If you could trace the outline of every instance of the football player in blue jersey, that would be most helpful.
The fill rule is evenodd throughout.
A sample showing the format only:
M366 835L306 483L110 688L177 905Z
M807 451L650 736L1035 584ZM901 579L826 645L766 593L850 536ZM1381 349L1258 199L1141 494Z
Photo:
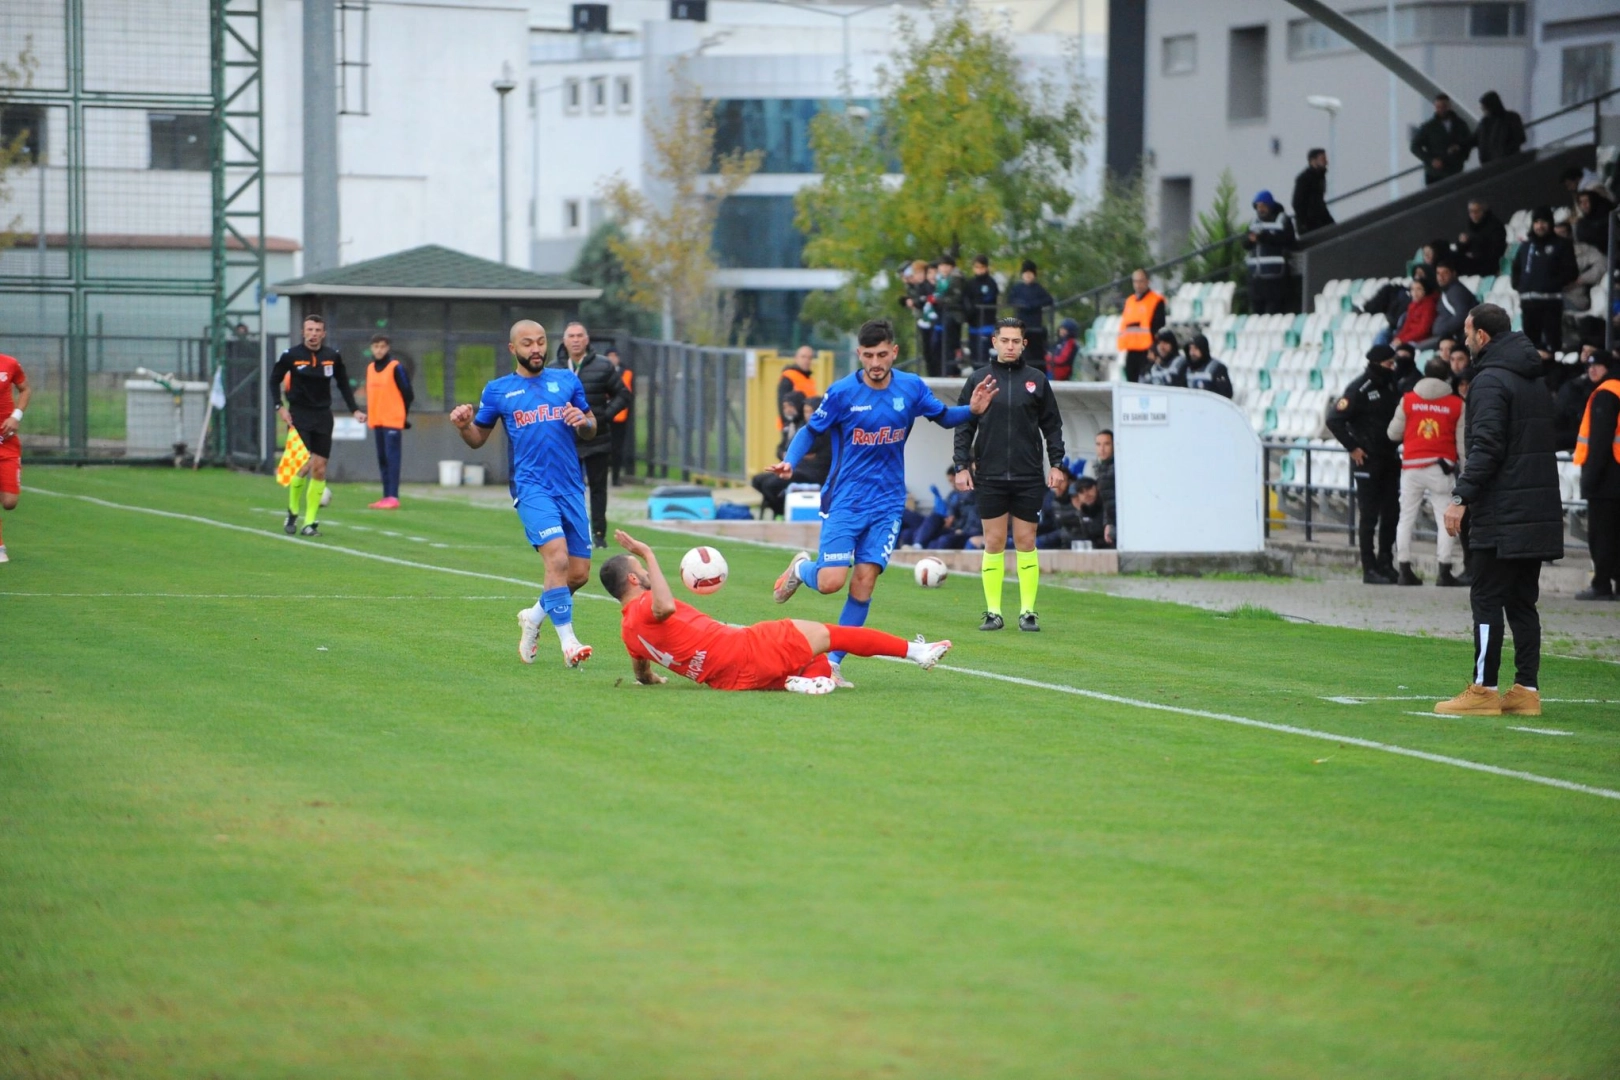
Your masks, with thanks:
M897 539L906 497L904 446L916 418L925 417L948 429L984 412L995 398L996 380L988 375L972 394L967 405L946 407L917 375L892 370L898 351L892 325L885 318L865 322L857 336L859 371L834 383L772 472L787 479L819 433L831 432L832 457L829 475L822 488L822 522L818 558L799 551L774 586L775 601L784 604L803 583L827 595L849 586L839 626L863 626L878 576L886 566ZM842 652L829 653L834 680L843 688L851 685L841 674Z
M596 426L581 383L573 371L547 367L547 338L540 324L525 319L512 326L509 343L516 370L487 384L476 409L471 404L459 404L449 416L466 444L475 449L483 446L499 421L507 435L510 492L528 540L544 559L544 590L535 606L519 611L521 660L532 664L538 650L537 637L543 621L549 617L558 635L566 665L572 669L591 656L591 647L580 642L572 627L572 594L588 581L592 548L583 474L576 449L576 437L590 439Z

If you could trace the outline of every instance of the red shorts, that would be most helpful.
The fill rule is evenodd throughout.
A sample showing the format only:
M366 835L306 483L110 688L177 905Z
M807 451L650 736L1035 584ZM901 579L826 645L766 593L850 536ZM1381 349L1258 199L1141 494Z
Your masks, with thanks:
M815 655L803 633L788 618L752 625L745 630L746 653L719 678L709 682L714 688L728 690L782 690L788 677L803 675L831 675L831 669L825 655Z
M0 492L11 494L20 494L21 459L20 448L13 437L0 444Z

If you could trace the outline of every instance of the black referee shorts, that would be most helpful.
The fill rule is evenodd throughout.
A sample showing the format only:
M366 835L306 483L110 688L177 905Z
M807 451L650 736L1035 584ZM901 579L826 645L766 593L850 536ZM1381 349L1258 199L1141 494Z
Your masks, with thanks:
M311 455L326 458L331 458L334 424L332 413L328 410L324 414L291 412L292 425Z
M1040 480L1028 481L1010 481L985 479L975 481L975 496L976 506L981 519L987 520L1008 514L1027 522L1037 522L1043 505L1046 488Z

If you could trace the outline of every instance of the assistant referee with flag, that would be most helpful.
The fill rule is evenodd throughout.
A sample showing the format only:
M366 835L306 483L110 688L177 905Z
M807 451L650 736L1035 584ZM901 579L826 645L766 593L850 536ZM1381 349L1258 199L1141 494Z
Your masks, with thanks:
M1035 607L1039 568L1036 540L1037 525L1047 486L1057 491L1064 484L1062 423L1053 392L1044 372L1023 360L1027 340L1022 321L1011 317L998 322L992 342L994 359L968 376L958 401L965 405L979 384L993 376L997 390L987 410L958 427L955 434L956 489L975 492L976 507L983 523L984 552L981 572L987 607L979 629L986 631L1002 630L1001 600L1005 571L1005 551L1010 518L1020 591L1019 629L1032 632L1040 629Z

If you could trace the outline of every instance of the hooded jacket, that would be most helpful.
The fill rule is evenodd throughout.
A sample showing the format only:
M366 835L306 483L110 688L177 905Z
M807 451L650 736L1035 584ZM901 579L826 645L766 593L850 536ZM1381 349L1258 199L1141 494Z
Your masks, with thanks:
M1607 250L1609 226L1608 218L1615 208L1615 203L1609 196L1606 188L1598 181L1584 186L1580 191L1589 197L1591 208L1590 213L1581 215L1574 223L1573 230L1575 239L1602 250Z
M1059 325L1059 331L1067 331L1067 336L1059 335L1046 357L1046 371L1052 381L1067 381L1072 377L1075 361L1078 355L1080 327L1075 319L1065 318Z
M1487 209L1477 223L1470 218L1464 228L1466 240L1458 245L1458 253L1466 263L1465 270L1474 274L1494 276L1499 272L1501 261L1507 249L1506 227L1493 211Z
M1160 358L1156 346L1156 341L1154 350L1149 353L1150 363L1141 373L1140 383L1147 385L1164 386L1185 386L1184 369L1184 357L1178 345L1168 358Z
M1213 392L1229 399L1233 396L1233 386L1226 366L1220 361L1212 357L1206 335L1200 334L1193 338L1188 350L1182 356L1180 361L1182 384L1190 388ZM1200 362L1192 359L1191 345L1196 345L1204 359Z
M1546 236L1538 237L1532 234L1520 245L1512 266L1512 284L1522 300L1563 301L1563 291L1580 275L1572 244L1549 230Z
M1451 338L1459 341L1468 315L1478 302L1475 295L1455 276L1449 286L1441 290L1437 283L1435 287L1438 293L1437 309L1432 334L1435 338Z
M1480 120L1475 136L1479 160L1481 165L1510 156L1518 152L1527 139L1521 115L1517 112L1505 109L1499 95L1494 91L1487 91L1480 100L1483 114Z
M1499 558L1549 560L1563 557L1564 520L1554 444L1553 402L1541 377L1541 360L1535 347L1522 332L1511 331L1488 343L1474 363L1464 422L1467 458L1454 488L1454 497L1467 507L1471 550L1494 550Z
M1456 394L1448 380L1425 377L1418 380L1410 392L1425 402L1437 402ZM1403 395L1402 404L1396 410L1387 430L1387 435L1392 442L1404 443L1406 438L1407 412ZM1465 462L1465 449L1463 427L1460 421L1455 428L1455 456L1451 459L1455 465ZM1403 447L1403 460L1407 468L1431 464L1431 460L1414 459L1410 447Z

